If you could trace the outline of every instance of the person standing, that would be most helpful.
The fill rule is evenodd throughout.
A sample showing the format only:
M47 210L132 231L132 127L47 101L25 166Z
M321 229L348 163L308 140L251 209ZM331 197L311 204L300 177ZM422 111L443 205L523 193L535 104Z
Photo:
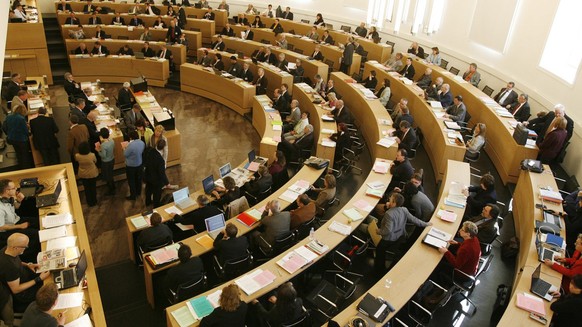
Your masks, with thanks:
M70 115L69 119L70 123L69 133L67 139L67 150L70 155L71 160L73 163L73 167L76 174L78 171L78 164L75 159L75 154L78 153L78 148L80 143L85 142L89 140L89 134L87 126L83 124L79 124L79 116L75 115Z
M143 163L142 156L145 149L145 143L139 139L138 132L134 130L129 133L130 142L124 145L122 144L125 159L127 180L129 185L130 193L126 198L128 200L135 200L141 193L142 175L143 177L142 168Z
M46 116L47 110L42 106L38 111L38 117L29 121L31 131L33 138L33 143L37 150L39 150L42 156L44 165L46 166L58 164L60 163L60 159L58 149L60 146L56 135L59 131L59 130L53 118Z
M3 126L7 135L7 143L13 146L17 157L18 165L19 169L23 169L34 168L34 163L32 158L29 137L29 133L26 120L27 111L26 107L22 105L19 105L13 108L13 113L6 118Z
M349 74L349 70L352 63L353 62L354 46L353 41L354 43L354 39L353 37L349 37L348 42L345 47L343 53L341 60L340 70L346 74Z
M115 160L114 156L115 144L113 140L109 139L110 133L107 128L104 127L100 129L99 134L100 141L96 145L96 149L101 159L101 173L103 178L107 185L108 189L107 195L115 195L115 184L114 180L113 175Z
M165 142L162 138L157 144L157 148L150 147L146 147L144 154L144 178L146 186L145 191L145 203L147 207L153 202L153 208L159 207L161 198L162 190L163 187L168 184L165 172L165 163L162 155L158 152L158 148L162 148L165 146Z
M99 173L98 169L96 165L97 160L95 154L90 151L90 147L88 142L82 142L79 146L79 153L75 154L75 159L79 164L79 170L78 175L81 179L83 184L87 203L89 207L93 207L97 204L96 185L97 177Z

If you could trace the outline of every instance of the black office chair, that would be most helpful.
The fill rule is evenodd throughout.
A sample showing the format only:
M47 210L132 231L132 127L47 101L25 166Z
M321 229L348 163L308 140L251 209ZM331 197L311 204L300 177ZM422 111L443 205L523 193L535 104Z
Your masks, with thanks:
M308 221L303 223L297 227L294 231L295 236L295 240L300 241L304 239L305 237L309 236L311 228L315 228L315 220L316 222L315 216Z
M168 300L170 304L174 304L185 300L193 297L201 293L206 289L207 279L206 275L204 274L199 278L180 284L176 290L169 289Z
M318 226L322 225L329 220L330 216L329 218L328 216L326 220L326 213L329 208L333 205L339 205L340 201L339 198L335 197L334 198L327 202L323 205L319 207L317 207L316 212L316 221Z
M407 304L407 312L410 319L419 326L428 326L435 311L446 304L450 298L450 294L448 290L433 281L429 279L422 284ZM426 301L429 297L431 301Z
M289 181L290 177L286 166L285 166L282 171L279 172L272 175L273 181L272 189L274 190L278 190L279 189Z
M429 55L428 53L424 53L424 59L426 59L430 56ZM442 59L441 60L442 62Z
M295 321L287 323L283 323L279 326L284 327L311 327L312 325L310 312L309 311L304 309L304 311L303 315L296 319ZM268 322L266 323L270 326Z
M422 143L423 139L423 135L421 130L418 126L415 130L415 133L417 137L417 139L415 143L411 149L410 150L408 156L409 160L413 160L415 158L418 151L418 149Z
M479 161L480 157L482 151L484 151L486 144L486 139L480 150L475 153L472 153L468 151L467 150L464 156L464 161L467 162L474 163Z
M483 92L489 96L491 96L493 94L494 90L490 87L487 85L483 88Z
M250 251L247 250L247 254L240 258L225 261L222 265L217 257L213 256L214 259L213 262L214 271L220 280L230 280L235 278L249 271L252 267L253 261L253 257Z
M246 196L250 206L252 206L258 203L267 197L267 196L271 194L272 188L273 187L269 187L269 188L262 192L261 192L257 195L252 194L246 191L245 192L245 196Z
M444 69L447 69L447 67L449 63L447 60L443 59L441 59L441 62L440 67Z
M394 51L395 45L395 42L387 41L385 42L386 44L391 46L391 55Z
M359 159L359 157L353 149L346 147L342 151L342 157L335 160L339 160L336 166L339 172L339 176L343 176L354 171L358 171L360 175L362 173L362 169L356 166L356 164ZM336 178L340 178L337 175Z
M333 30L333 24L327 23L325 23L325 26L322 26L329 30Z
M333 72L333 68L335 63L331 60L327 59L325 59L323 60L326 65L328 65L329 69L328 67L328 74L332 73Z
M357 287L357 283L339 274L335 274L333 283L330 282L324 279L320 282L306 298L316 311L326 317L326 320L335 316L339 311L340 306L355 293Z
M455 75L458 75L460 71L460 70L454 67L452 67L448 70Z
M243 59L244 57L244 52L240 51L237 51L236 53L238 56L238 58Z
M264 261L277 255L283 252L291 247L295 244L294 234L290 231L283 234L275 239L274 244L271 244L261 236L259 236L259 249L262 254L265 257L258 260L260 261Z
M340 274L344 276L349 276L355 278L362 278L363 275L353 270L355 267L355 261L367 253L370 248L370 241L367 239L363 239L353 234L352 234L335 249L331 257L331 269L325 270L325 274Z

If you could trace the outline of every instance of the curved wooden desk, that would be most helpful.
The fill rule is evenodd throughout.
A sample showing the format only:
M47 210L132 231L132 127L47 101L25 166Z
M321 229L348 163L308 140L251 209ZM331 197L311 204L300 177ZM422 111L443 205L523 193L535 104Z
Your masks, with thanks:
M528 312L517 307L516 304L517 294L525 292L530 294L531 276L539 263L534 229L536 220L543 221L542 211L534 206L540 202L540 187L551 187L554 191L558 189L550 167L546 165L543 173L539 174L521 170L514 194L513 203L513 217L516 233L520 243L520 250L518 255L511 299L505 312L499 324L501 326L524 326L533 324ZM542 263L541 272L543 279L555 286L560 287L562 278L561 274ZM562 206L548 201L543 201L547 208L559 212L563 212ZM546 312L546 319L550 321L554 311L550 310L551 302L544 301ZM566 235L563 227L561 235ZM561 226L565 226L563 219Z
M69 60L71 67L71 71L78 82L99 80L110 83L123 83L138 76L142 75L146 77L149 85L164 87L169 77L169 63L167 60L162 62L157 60L145 59L135 59L135 57L118 57L114 56L102 57L83 57L74 55L70 55Z
M62 188L57 205L47 207L39 209L39 220L51 213L70 213L74 218L75 223L66 226L68 236L77 236L77 240L76 245L80 251L84 251L87 259L87 268L86 273L87 287L84 289L80 286L58 291L62 294L66 293L83 292L84 307L75 307L64 310L55 310L54 314L63 313L66 318L66 324L82 316L87 306L92 308L91 317L95 326L106 326L106 322L93 261L92 254L80 200L72 165L68 163L7 173L0 174L0 179L10 179L20 186L19 180L27 178L38 178L41 183L47 186L42 194L47 194L53 191L57 181L60 180ZM46 250L47 243L42 241L41 246L43 251ZM45 283L54 283L53 278L51 277L45 280Z
M334 82L334 86L337 91L342 97L342 99L355 120L364 138L373 158L384 158L386 159L395 158L398 147L395 143L389 149L376 143L392 130L392 121L384 106L377 99L371 100L366 99L363 94L345 81L352 78L341 72L333 72L330 77ZM378 122L387 121L391 125L383 125Z
M415 80L419 78L429 66L433 71L433 81L439 76L443 78L444 82L450 84L451 88L451 92L455 95L462 95L468 111L471 115L471 121L473 124L478 123L485 123L490 131L487 135L487 145L485 150L494 164L504 184L510 183L516 183L520 173L520 164L523 159L533 159L537 158L538 152L538 148L518 145L513 138L513 129L508 123L516 121L512 118L505 118L498 115L495 109L487 106L481 99L490 99L482 91L442 68L434 65L428 65L424 61L414 60L413 63L416 73Z
M390 271L366 292L374 296L384 298L398 311L402 309L419 288L427 279L444 256L434 248L422 243L424 237L431 228L427 226L417 240L407 252ZM439 201L436 207L454 211L458 218L454 223L447 222L437 217L435 213L431 219L433 226L448 233L455 235L460 225L464 209L444 205L444 200L448 194L451 183L455 182L465 185L470 185L470 169L469 164L452 160L448 160L447 168L439 197ZM332 319L340 324L340 326L344 326L354 316L358 313L357 306L363 298L364 294ZM385 288L385 282L388 278L392 283L390 290ZM390 319L387 319L382 323L386 323ZM392 318L393 313L387 317Z
M460 146L455 143L454 140L447 137L447 131L442 119L439 119L428 103L418 94L423 94L423 90L414 85L406 85L396 76L383 70L384 65L378 64L374 65L368 62L365 65L364 76L368 76L371 70L378 72L376 77L380 83L384 78L388 78L391 82L390 86L394 102L398 102L400 98L404 97L408 99L408 106L413 117L415 125L421 129L424 136L424 141L423 145L426 150L433 168L437 182L442 179L446 170L448 160L452 160L463 161L464 156L466 149L464 145Z
M257 131L261 137L260 148L259 154L263 157L268 158L271 163L275 158L278 142L276 137L281 137L281 131L274 130L271 121L282 121L281 117L277 111L267 111L267 108L270 108L271 99L265 95L260 95L253 98L252 121L253 126Z
M256 87L245 82L227 79L216 74L199 65L186 63L182 65L180 74L181 90L187 92L202 96L222 104L237 112L242 115L250 111L252 106L252 100L255 95Z

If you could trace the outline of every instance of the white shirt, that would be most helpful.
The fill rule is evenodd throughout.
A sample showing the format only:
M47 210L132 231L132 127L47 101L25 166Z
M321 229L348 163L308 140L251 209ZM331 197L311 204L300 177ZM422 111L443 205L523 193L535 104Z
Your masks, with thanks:
M267 16L271 18L275 18L275 12L272 8L271 10L267 9L264 11L263 11L262 15Z
M0 226L9 225L15 225L20 219L20 217L16 214L14 205L13 205L9 203L0 202Z

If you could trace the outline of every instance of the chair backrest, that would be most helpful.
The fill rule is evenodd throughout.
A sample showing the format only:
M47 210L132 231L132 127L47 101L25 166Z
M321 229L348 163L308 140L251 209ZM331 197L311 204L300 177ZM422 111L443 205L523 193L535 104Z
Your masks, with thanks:
M333 30L333 24L327 23L326 22L324 27L327 29L332 30Z
M294 235L291 231L289 231L276 238L273 247L275 255L276 254L278 254L288 249L292 246L293 246L295 242Z
M493 94L494 90L490 87L487 85L483 88L483 92L489 96L491 96Z
M225 261L224 266L224 270L225 274L228 279L232 279L241 275L246 272L251 268L252 264L253 258L249 251L245 256L237 259L233 259Z
M295 53L302 54L305 52L301 49L296 48L293 50Z
M326 64L331 68L333 68L334 64L334 61L333 61L329 59L325 59L324 62Z
M244 52L240 51L238 51L237 54L239 58L244 58Z
M469 122L471 118L471 116L467 110L465 113L464 123L467 125Z
M294 50L294 45L292 44L288 44L287 46L287 50L292 51Z
M458 75L460 71L460 70L454 67L452 67L448 70L455 75Z
M195 296L203 291L206 285L206 277L204 274L199 278L195 279L179 285L176 291L176 301L183 301L187 299Z
M234 217L250 208L246 197L242 195L242 197L231 202L227 207L226 211L228 214L229 218Z
M447 67L449 63L447 60L443 59L441 59L441 62L440 67L444 69L447 69Z
M312 326L311 319L309 311L304 311L303 315L294 321L289 323L283 323L279 326L284 327L308 327Z
M286 166L285 168L284 166L283 170L277 173L273 174L273 184L272 186L273 190L277 190L282 186L289 181L289 174Z
M344 31L345 32L350 33L351 31L351 26L341 25L340 29Z
M395 46L395 42L387 41L386 40L386 44L390 45L391 47L391 53L395 52L394 51Z
M162 243L158 244L154 244L144 245L142 249L143 253L145 253L149 252L162 248L171 244L173 244L173 242L170 238L170 240L166 240Z
M311 228L313 228L315 223L315 216L308 221L301 224L296 230L296 240L300 241L301 240L302 240L309 235Z

